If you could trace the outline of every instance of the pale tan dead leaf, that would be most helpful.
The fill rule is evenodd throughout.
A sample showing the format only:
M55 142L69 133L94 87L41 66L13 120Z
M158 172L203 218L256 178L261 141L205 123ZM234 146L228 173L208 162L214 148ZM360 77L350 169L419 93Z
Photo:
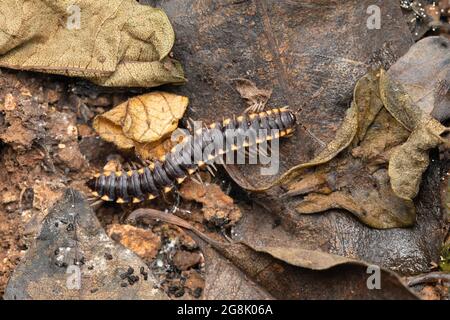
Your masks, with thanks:
M126 110L125 104L120 104L120 105L105 113L96 117L93 122L93 127L100 137L106 141L113 143L122 149L128 149L133 148L134 144L132 140L124 135L121 124L122 120L125 116Z
M126 109L125 116L122 123L122 128L125 135L129 138L140 143L144 143L157 141L162 137L176 129L178 125L178 120L182 118L188 104L188 98L183 96L161 92L152 92L152 93L135 97L130 99L125 103Z
M413 131L422 122L425 117L429 119L432 117L426 114L415 105L410 96L406 93L398 82L392 80L390 76L383 70L380 70L380 75L379 88L381 100L383 101L384 106L394 118L408 130Z
M383 103L380 98L378 89L379 85L379 72L376 70L370 72L359 80L355 86L354 93L354 101L357 105L358 109L358 133L357 135L358 141L362 141L367 131L377 115L383 107Z

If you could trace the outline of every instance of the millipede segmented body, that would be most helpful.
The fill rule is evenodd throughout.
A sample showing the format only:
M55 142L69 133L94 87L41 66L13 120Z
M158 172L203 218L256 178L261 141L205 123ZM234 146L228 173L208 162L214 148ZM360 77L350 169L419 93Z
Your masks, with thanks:
M138 202L148 199L153 199L159 195L170 191L178 184L182 183L186 177L193 174L199 168L222 159L225 154L247 148L251 146L292 134L296 122L296 118L293 112L286 108L280 108L227 119L221 122L216 122L207 127L197 130L193 135L187 136L179 146L175 146L172 150L159 160L137 169L126 171L107 171L97 174L91 179L87 183L94 196L106 201L116 201L117 203ZM256 132L262 132L262 134L256 135L254 140L248 139L239 139L239 134L251 131ZM195 154L207 155L200 160L195 159ZM213 146L210 154L205 148ZM231 136L237 132L236 137Z

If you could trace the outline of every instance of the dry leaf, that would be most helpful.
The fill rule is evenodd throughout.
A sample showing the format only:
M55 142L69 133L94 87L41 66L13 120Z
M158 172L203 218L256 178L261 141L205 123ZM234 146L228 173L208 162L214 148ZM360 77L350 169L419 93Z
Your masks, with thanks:
M415 207L411 200L417 194L422 174L428 166L428 150L443 142L440 136L446 129L429 115L417 108L398 83L393 82L385 72L382 70L370 72L356 83L354 94L354 99L341 126L337 131L335 139L330 143L311 161L295 166L289 170L270 186L252 191L262 191L281 183L289 190L284 196L303 196L295 208L298 213L307 214L321 212L331 209L344 209L352 213L365 223L376 228L408 227L415 222ZM389 172L384 168L389 161ZM315 168L307 173L306 168Z
M125 104L125 116L122 120L121 124L124 135L131 139L140 143L148 143L156 141L175 130L178 126L178 120L182 118L188 104L188 99L187 97L161 92L152 92L152 93L135 97L128 100Z
M234 80L236 87L236 89L249 106L249 110L257 111L258 110L262 110L266 104L270 97L272 93L272 89L267 90L258 88L255 83L247 79L239 78Z
M160 143L159 140L165 137L177 128L179 119L181 119L185 111L188 104L188 98L164 92L153 92L132 98L109 111L96 117L93 123L93 127L104 140L115 143L120 149L129 149L133 147L145 158L150 158L155 152L147 151L153 149Z
M159 159L166 154L171 150L174 144L170 137L161 141L157 141L150 143L142 143L134 142L135 151L141 159L144 159L153 161Z
M378 71L371 71L356 83L354 91L354 103L356 103L358 107L358 129L357 137L359 142L363 140L367 131L380 111L383 107L383 103L379 95Z
M429 163L429 150L436 147L443 142L440 136L446 129L439 122L432 120L413 131L407 141L402 145L393 151L389 163L389 174L393 191L400 197L406 199L414 199L418 193L422 175L428 167Z
M51 208L43 221L41 231L31 245L10 279L3 298L9 300L35 299L63 300L112 299L167 299L163 291L155 288L158 282L153 274L149 272L147 281L139 281L132 286L122 286L123 281L120 276L131 267L139 273L139 269L148 270L147 266L135 253L110 239L96 217L89 204L81 193L73 189L66 189L61 199ZM67 287L66 270L69 265L78 265L80 273L88 276L83 277L78 291Z
M295 166L281 176L281 178L272 185L275 185L292 181L300 175L304 169L326 163L335 157L351 143L357 133L358 125L358 108L356 104L352 102L352 106L347 111L343 123L336 133L335 139L330 143L312 160L306 163Z
M419 108L405 91L403 86L393 80L386 72L382 71L380 75L380 90L381 98L386 108L390 113L397 120L406 128L412 132L406 142L395 150L392 154L389 163L389 174L393 191L400 197L406 199L412 199L417 195L423 172L425 171L429 164L429 158L428 151L436 147L444 141L441 135L448 130L430 115Z
M126 112L126 106L124 102L118 106L103 114L96 117L93 122L93 127L100 136L104 141L112 142L122 149L128 149L133 148L134 144L132 140L124 135L121 124Z
M181 83L185 81L180 63L168 57L175 39L174 32L167 16L162 10L142 5L133 0L107 0L97 1L79 0L75 4L69 1L60 1L54 2L35 0L20 2L13 0L7 0L0 3L0 12L9 18L0 20L0 66L16 69L37 71L85 78L103 86L152 87L167 83Z
M180 42L176 51L189 75L189 83L175 89L186 95L194 93L195 106L214 106L214 108L189 108L191 118L208 123L242 113L242 99L230 86L230 80L241 74L273 90L270 103L277 106L286 105L300 113L299 121L322 141L328 142L333 139L349 105L356 81L365 74L373 61L389 67L414 45L397 1L379 1L383 26L382 30L368 30L360 17L373 2L366 0L308 2L283 0L270 2L269 8L262 1L241 1L231 7L227 1L218 0L218 6L210 6L207 0L160 1L159 3L177 27L177 39L189 38L189 47ZM274 231L284 227L292 236L283 243L301 247L306 243L319 249L380 264L402 273L427 272L431 261L439 261L439 244L445 236L441 209L436 205L442 161L433 161L425 175L418 199L417 222L410 228L378 230L368 227L343 210L331 210L323 214L299 215L295 210L296 198L280 198L281 188L273 188L269 194L252 195L252 200L258 201L264 207L271 207L265 219L260 218L264 210L258 206L249 211L256 217L244 225L249 237L254 235L256 244L272 236ZM296 164L308 162L323 148L299 129L294 136L280 143L280 170L278 176L260 176L260 167L246 165L232 166L236 173L232 178L239 177L238 184L244 183L254 187L267 185ZM383 149L383 138L372 129L374 139L379 137L377 144L365 143L374 155L377 149ZM390 131L405 130L407 137L398 143L393 138L387 143L397 145L407 140L408 131L397 124L395 128L391 126ZM232 234L250 216L246 211ZM240 44L245 37L245 50L238 46L230 46L230 42ZM364 46L348 46L349 37L356 43L364 43ZM311 23L311 21L328 21L324 24ZM190 8L189 13L186 20L185 8ZM391 119L393 123L398 122L384 110ZM349 15L348 11L361 14ZM212 90L221 94L211 94ZM249 23L255 26L249 29Z
M367 288L367 263L319 251L308 250L292 247L281 247L251 246L245 243L236 242L226 243L212 239L181 218L151 209L140 209L133 212L129 219L145 218L157 219L177 225L188 230L201 247L205 256L206 268L204 299L222 299L226 298L241 299L340 299L344 298L363 299L388 299L418 299L415 295L401 283L400 279L394 274L381 268L381 290L371 290ZM218 275L217 270L222 270Z

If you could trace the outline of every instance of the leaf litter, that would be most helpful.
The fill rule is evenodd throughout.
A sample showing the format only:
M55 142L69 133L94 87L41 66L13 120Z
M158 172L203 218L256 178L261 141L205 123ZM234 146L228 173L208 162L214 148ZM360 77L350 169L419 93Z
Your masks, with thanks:
M341 261L344 265L347 258L332 255L315 250L295 249L287 249L281 246L275 246L259 247L254 245L246 249L245 245L242 247L233 247L233 252L228 252L224 248L224 244L216 245L218 250L238 267L238 271L236 274L243 286L247 283L247 291L244 297L248 297L253 289L259 288L258 293L253 292L254 296L262 298L284 297L283 292L288 287L288 297L296 298L301 297L305 298L312 297L334 297L345 296L348 289L344 284L348 281L362 282L366 277L361 276L361 279L347 279L339 285L347 290L336 293L329 296L320 294L312 289L308 292L309 287L308 282L312 286L316 283L318 290L327 291L327 286L322 286L323 283L317 284L318 280L322 281L324 277L331 275L311 276L309 280L296 281L296 277L291 275L290 265L299 266L314 269L332 269L340 265L337 261ZM399 143L405 142L410 132L402 126L398 126L398 121L388 112L371 107L366 110L360 110L357 119L354 119L348 126L352 128L356 125L358 129L356 133L348 131L341 128L342 132L335 135L340 139L336 139L316 158L317 164L311 165L311 168L331 162L342 155L346 151L357 158L365 159L363 165L367 166L369 172L376 171L380 164L385 164L395 146ZM137 132L128 130L123 130L124 119L121 115L119 123L122 130L118 133L119 139L112 142L119 141L118 145L122 143L128 148L145 149L148 145L157 148L160 146L160 139L165 135L160 132L166 132L166 130L159 130L150 140L154 138L156 140L152 142L145 141L141 145L138 139L146 139L147 135L142 133L146 131L145 129ZM346 187L351 178L345 179L336 179L330 183L329 171L327 174L310 175L310 183L300 172L300 176L304 181L304 185L292 190L291 196L295 194L297 196L305 194L302 190L306 190L308 185L310 191L317 190L316 186L320 186L320 192L326 195L330 195L330 190L342 182ZM225 275L223 283L216 284L212 282L211 273L208 273L205 290L205 297L226 298L224 289L231 284L230 279L226 280L227 272ZM379 98L376 97L376 92L371 89L370 85L361 85L362 90L371 95L370 102L360 103L361 105L366 106L379 105ZM343 207L347 206L359 214L365 209L358 208L357 203L348 201L348 194L339 200L339 193L336 202ZM426 141L418 143L404 152L424 145L425 150L435 142L426 140ZM201 246L208 257L217 257L217 253L211 251L208 247ZM350 171L355 169L355 167L346 167L346 162L338 163L337 167ZM209 259L213 271L217 267L222 267L230 264L225 261L224 265L220 262L216 265ZM385 125L386 130L391 130L393 134L385 132L373 127L376 125ZM252 280L244 279L239 270L246 270L245 274L250 275ZM394 288L397 288L402 296L404 288L396 283L394 278ZM201 201L204 207L210 205L212 201ZM366 293L356 292L356 297L365 297ZM270 255L270 257L263 256L255 253L260 251ZM294 280L292 286L282 279ZM388 181L385 181L385 174L383 173L381 180L388 185ZM282 262L276 261L272 263L273 259L288 262L287 266ZM350 114L354 111L351 107L347 113L348 118ZM426 134L435 135L434 128L431 133L427 132ZM256 263L252 265L253 261L263 261L260 264ZM267 99L271 96L266 91L265 95ZM273 284L278 282L282 284L278 287ZM211 239L207 239L207 243L212 244ZM242 297L239 292L234 297ZM133 115L130 115L131 121L134 121ZM384 144L381 132L384 134ZM357 146L351 144L356 141ZM297 179L297 172L293 175ZM229 296L233 296L232 294L232 288ZM187 197L186 200L194 200ZM287 273L282 269L288 269ZM363 275L365 269L361 269ZM406 193L411 192L408 188ZM170 128L167 132L174 130ZM129 143L129 138L133 143ZM363 262L362 266L367 266ZM303 290L298 290L299 286ZM347 148L353 148L348 151ZM312 280L315 276L317 279ZM381 149L381 153L377 151ZM389 219L387 223L391 223ZM391 140L385 138L392 138Z
M0 26L1 33L0 38L0 66L15 69L36 71L85 78L99 85L117 87L152 87L168 83L181 83L185 81L181 65L175 60L169 57L175 38L174 31L166 14L161 10L142 5L133 0L79 1L75 4L69 5L65 2L50 3L38 0L21 3L11 0L1 1L0 10L9 19L2 19ZM46 17L41 19L35 17Z
M214 266L206 270L206 276L205 299L321 299L333 298L338 299L416 299L415 295L403 285L399 278L387 270L382 270L382 286L388 290L372 290L354 285L366 278L367 264L342 257L321 252L294 248L266 247L254 247L242 242L224 242L214 239L179 217L168 215L163 212L151 209L138 209L129 216L128 221L133 222L143 218L158 219L181 227L189 231L201 246L206 256L206 262ZM216 271L227 268L227 276L223 278ZM222 258L232 262L235 266L231 267ZM222 292L218 291L218 288L229 288Z
M415 208L412 200L417 194L422 176L429 163L428 151L445 142L441 135L448 130L436 120L416 106L405 92L401 85L392 80L384 70L375 70L360 79L355 86L353 102L348 110L341 126L336 132L335 139L331 142L311 161L295 166L289 170L270 186L250 191L263 191L280 184L287 190L285 196L299 196L303 198L296 207L297 213L306 214L321 212L331 209L344 209L352 213L369 226L377 228L390 228L411 226L415 221ZM313 171L306 171L310 167Z

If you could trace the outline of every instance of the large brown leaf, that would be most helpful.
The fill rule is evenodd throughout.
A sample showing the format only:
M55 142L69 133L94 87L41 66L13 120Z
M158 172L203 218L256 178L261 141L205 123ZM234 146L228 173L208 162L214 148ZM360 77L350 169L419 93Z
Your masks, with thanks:
M396 275L386 270L380 269L380 288L376 290L370 289L367 284L370 274L367 263L318 251L307 250L285 245L272 247L260 246L251 246L243 242L236 242L228 243L212 239L179 217L168 215L160 211L149 209L139 209L131 214L130 219L146 218L157 219L177 225L188 230L200 245L206 258L205 299L359 299L416 299L415 295L404 286Z
M163 8L171 20L177 33L174 54L182 62L189 77L188 83L176 91L190 97L189 117L209 122L241 113L246 105L232 86L231 79L246 78L255 82L258 88L273 88L272 95L267 105L279 106L288 105L295 110L301 110L299 120L321 143L302 130L280 144L280 151L282 159L279 175L262 177L257 166L237 166L232 177L255 188L269 184L294 165L308 161L320 152L327 143L333 140L352 99L353 88L357 80L364 75L372 64L388 67L407 52L413 42L396 1L277 1L261 0L236 2L231 0L164 1L154 0L145 2ZM380 264L400 272L411 273L429 270L430 261L438 261L440 245L445 233L442 227L442 213L436 191L440 185L440 164L433 161L425 176L416 202L417 210L416 224L409 229L375 230L367 227L346 213L339 210L331 210L325 214L299 216L295 209L295 202L279 200L279 191L271 191L272 198L264 196L258 200L264 208L270 209L269 213L257 207L245 214L236 228L237 237L252 238L254 242L276 238L271 231L274 223L290 235L289 241L303 248L316 249ZM381 8L383 24L381 30L370 30L366 28L367 7L374 4Z
M0 3L0 11L2 18L0 22L0 66L16 69L37 71L85 78L103 86L142 87L152 87L167 83L181 83L185 81L180 63L168 57L174 42L174 31L165 13L160 10L140 5L135 0L59 1L49 1L33 0L25 1L5 0Z

